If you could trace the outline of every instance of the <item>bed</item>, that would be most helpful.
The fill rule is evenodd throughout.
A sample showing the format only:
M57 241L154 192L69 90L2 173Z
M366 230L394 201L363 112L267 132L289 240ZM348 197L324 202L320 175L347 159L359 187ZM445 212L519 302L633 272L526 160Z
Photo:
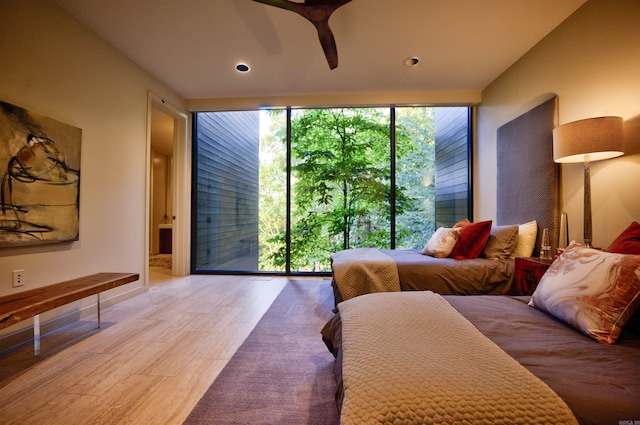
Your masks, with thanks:
M338 252L332 256L332 283L336 303L361 295L374 292L386 292L416 290L430 290L442 294L507 294L512 292L514 269L514 258L495 259L477 258L460 260L452 258L439 258L423 254L416 250L388 250L369 248L364 248Z
M363 295L339 304L339 312L322 330L323 339L336 358L335 371L338 388L336 395L342 425L361 423L536 423L622 424L640 420L640 312L640 255L621 253L614 249L599 251L575 244L570 246L550 267L532 296L484 295L439 295L430 291L378 293ZM636 253L640 244L640 225L634 223Z
M552 236L552 250L557 249L559 210L559 166L553 162L552 145L552 132L557 122L557 97L553 97L499 128L497 134L497 219L473 223L463 220L448 227L439 227L423 250L387 250L366 248L340 251L331 255L332 281L336 303L367 293L412 290L429 290L442 294L466 295L475 294L513 294L514 257L538 256L541 233L537 230L547 228ZM518 232L514 239L513 228ZM510 230L508 237L502 235Z

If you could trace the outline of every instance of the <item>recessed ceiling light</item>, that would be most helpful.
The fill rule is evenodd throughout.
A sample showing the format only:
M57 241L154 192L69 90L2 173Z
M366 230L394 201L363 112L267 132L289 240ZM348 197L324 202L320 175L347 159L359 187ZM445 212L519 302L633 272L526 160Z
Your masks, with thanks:
M418 57L412 57L404 60L404 62L403 62L406 66L411 67L418 65L419 61L420 61Z
M243 73L248 72L250 71L250 67L248 65L241 63L236 65L236 70Z

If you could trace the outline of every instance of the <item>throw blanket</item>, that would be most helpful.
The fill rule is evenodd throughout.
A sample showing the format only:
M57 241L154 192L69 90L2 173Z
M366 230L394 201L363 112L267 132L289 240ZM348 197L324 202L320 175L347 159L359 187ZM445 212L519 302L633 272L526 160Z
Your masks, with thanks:
M344 300L368 293L396 291L400 291L400 285L396 263L391 257L374 248L361 248L341 251L334 253L331 257L334 280Z
M360 424L462 424L467 423L482 424L509 423L532 424L577 424L575 417L562 399L546 385L482 334L439 295L425 291L366 295L341 303L339 307L342 323L343 368L342 372L344 396L341 412L341 425Z

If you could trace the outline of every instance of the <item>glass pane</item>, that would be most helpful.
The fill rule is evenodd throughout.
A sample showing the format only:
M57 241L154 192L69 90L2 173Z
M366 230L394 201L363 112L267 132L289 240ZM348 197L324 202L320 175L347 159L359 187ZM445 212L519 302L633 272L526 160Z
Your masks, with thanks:
M260 112L261 135L260 140L260 199L259 222L260 227L259 248L259 271L286 271L286 262L278 259L287 257L280 255L286 252L286 217L287 199L286 195L287 179L286 121L288 117L285 110L269 110Z
M437 108L435 113L436 133L435 179L437 183L435 195L436 207L436 227L450 227L460 220L467 218L472 219L472 210L471 205L472 197L470 181L471 172L469 159L471 150L469 124L470 109L466 107L448 107L446 108Z
M287 205L287 112L282 110L201 113L196 115L194 159L194 211L193 253L194 271L283 272L330 272L330 253L345 249L364 247L391 248L393 239L395 249L421 249L437 227L455 222L460 214L469 217L469 109L441 107L403 107L395 109L395 140L391 141L390 128L391 114L388 108L297 109L291 112L291 135L290 206ZM393 214L395 234L391 235L391 144L395 145L395 206ZM287 207L290 213L290 228L287 234Z
M383 248L390 247L390 217L389 198L390 176L390 130L388 109L357 108L339 109L314 109L296 110L292 112L291 133L292 166L291 237L291 271L330 271L330 253L349 248L377 246Z
M195 153L194 206L195 210L192 254L195 271L244 271L249 272L285 270L272 268L273 264L264 261L265 253L265 239L270 237L269 225L284 229L285 224L286 200L282 183L287 178L280 143L274 143L273 126L282 122L282 111L269 113L257 111L202 113L196 115ZM268 223L263 223L262 208L270 214ZM269 184L263 185L263 179Z
M435 108L427 107L405 107L396 109L396 226L395 237L396 249L422 249L435 230Z

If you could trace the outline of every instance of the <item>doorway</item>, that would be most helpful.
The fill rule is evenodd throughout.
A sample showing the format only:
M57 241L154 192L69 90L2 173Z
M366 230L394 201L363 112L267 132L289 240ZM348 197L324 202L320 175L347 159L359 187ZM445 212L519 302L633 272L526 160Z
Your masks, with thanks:
M149 249L149 276L151 282L161 281L173 276L172 269L173 237L173 189L172 185L173 163L173 147L175 136L175 119L155 106L151 109L151 126L150 185Z
M172 278L189 274L189 244L190 192L188 140L188 117L187 113L169 104L162 98L150 93L148 102L147 189L146 263L147 281L154 283Z

